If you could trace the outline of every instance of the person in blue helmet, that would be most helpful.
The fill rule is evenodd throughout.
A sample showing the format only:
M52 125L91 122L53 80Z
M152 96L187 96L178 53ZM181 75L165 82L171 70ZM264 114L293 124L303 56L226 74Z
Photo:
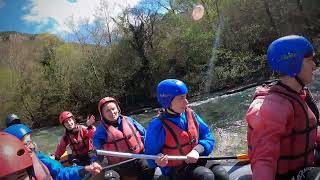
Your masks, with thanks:
M305 37L294 35L290 35L275 40L269 45L267 53L268 62L272 70L279 73L279 80L266 85L257 87L253 100L246 114L246 119L248 126L247 138L248 146L248 151L251 164L252 173L252 179L255 180L261 179L268 180L280 179L278 180L295 179L304 180L319 179L320 175L320 168L315 167L315 157L316 149L320 139L317 130L319 122L319 112L311 93L305 85L311 83L314 79L313 72L316 68L314 56L315 52L311 43Z
M4 132L12 135L21 140L21 141L25 146L26 150L27 149L32 160L32 165L34 170L34 176L38 179L81 179L84 177L89 175L89 173L94 175L99 174L102 168L98 163L94 163L90 165L86 166L82 166L64 167L60 162L55 160L44 154L39 151L36 145L31 139L31 131L26 125L20 124L15 124L5 129Z
M224 180L229 179L229 176L224 168L218 165L210 168L205 167L206 161L200 160L198 159L200 155L208 156L212 152L215 144L215 141L211 133L210 129L201 117L195 113L192 109L188 107L188 102L187 98L188 90L186 85L182 81L175 79L167 79L160 82L157 87L157 98L159 103L164 110L156 117L152 119L148 126L145 142L145 153L151 155L159 155L159 158L155 160L148 160L149 167L153 168L159 166L161 169L162 174L172 179L182 179L205 180L213 179ZM168 161L168 155L178 155L187 156L187 160L183 161Z
M19 117L15 114L10 114L6 117L5 122L7 127L8 127L14 124L21 124L21 121Z

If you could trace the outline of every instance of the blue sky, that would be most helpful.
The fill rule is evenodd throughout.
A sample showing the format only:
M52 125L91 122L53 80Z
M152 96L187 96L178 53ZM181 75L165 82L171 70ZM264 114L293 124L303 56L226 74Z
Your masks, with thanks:
M126 7L132 7L137 5L140 0L0 0L0 32L7 31L14 31L34 34L37 33L49 32L58 35L63 38L68 36L72 32L67 24L72 18L74 23L75 21L76 28L80 28L83 21L85 19L90 23L92 23L96 14L100 12L99 9L102 5L100 1L105 2L104 6L110 16L115 17Z
M20 0L11 0L3 1L5 0L0 0L0 20L1 18L0 25L0 31L16 31L30 33L36 32L36 26L32 25L34 24L23 21L22 17L27 14L29 13L28 10L26 1Z

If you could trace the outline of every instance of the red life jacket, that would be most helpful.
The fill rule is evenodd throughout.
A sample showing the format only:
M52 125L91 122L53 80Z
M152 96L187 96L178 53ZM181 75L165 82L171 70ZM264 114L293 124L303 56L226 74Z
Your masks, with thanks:
M84 135L84 127L80 125L77 125L74 131L70 133L70 132L65 133L65 140L70 146L73 155L88 155L88 152L92 150L93 148L92 139Z
M113 126L104 123L104 127L106 131L107 137L107 142L103 145L103 149L105 150L121 152L127 152L139 154L140 153L144 150L144 145L142 139L142 137L139 132L128 120L126 116L123 116L121 124L122 128L122 132ZM107 156L108 162L108 164L114 164L125 160L128 158L123 158Z
M183 130L169 120L165 119L163 119L160 114L160 119L161 119L163 126L165 130L165 142L163 147L160 151L164 154L171 155L179 155L184 156L188 154L198 143L199 135L199 124L193 112L190 108L186 108L186 115L188 126L188 130L186 131ZM185 163L182 161L169 161L167 165L171 167L183 165Z
M297 94L289 91L278 85L275 85L271 87L269 91L262 94L257 94L254 99L263 97L268 95L275 96L274 101L277 96L280 101L289 100L292 106L293 112L292 118L288 118L287 123L287 134L283 135L280 139L280 157L277 162L277 172L276 179L284 179L284 177L289 177L300 170L305 167L309 167L314 165L315 153L315 145L317 133L317 129L318 123L316 119L315 115L304 100ZM252 128L249 123L248 133L248 137L251 137ZM252 145L248 139L248 143L249 154L250 154Z
M52 176L51 176L50 172L46 166L40 161L34 152L30 152L31 158L32 156L33 165L35 176L37 180L53 180Z

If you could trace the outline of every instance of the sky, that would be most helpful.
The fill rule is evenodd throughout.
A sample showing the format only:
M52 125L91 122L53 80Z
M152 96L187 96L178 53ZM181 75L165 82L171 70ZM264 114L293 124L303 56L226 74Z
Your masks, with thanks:
M76 23L76 28L81 28L81 23L85 18L91 23L93 22L94 18L97 13L102 1L105 2L105 6L112 17L116 17L125 7L133 7L137 5L140 0L0 0L0 32L7 31L14 31L33 34L48 32L55 34L64 39L72 32L68 25L71 19Z

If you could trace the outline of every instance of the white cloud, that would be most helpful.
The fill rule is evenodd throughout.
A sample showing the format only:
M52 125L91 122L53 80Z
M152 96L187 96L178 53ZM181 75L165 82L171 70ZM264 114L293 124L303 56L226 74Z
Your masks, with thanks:
M4 0L0 0L0 9L4 7L5 5L5 4Z
M79 26L79 23L84 19L88 19L89 23L93 22L94 16L97 12L100 5L101 0L79 0L75 2L70 2L66 0L54 0L56 1L48 0L30 0L29 4L25 8L30 12L22 18L27 22L37 24L39 29L46 25L51 18L56 21L57 24L50 31L55 33L64 32L71 32L67 25L67 21L71 18L76 22L76 26ZM105 1L112 17L116 17L120 13L124 7L132 7L136 5L141 0L102 0Z

